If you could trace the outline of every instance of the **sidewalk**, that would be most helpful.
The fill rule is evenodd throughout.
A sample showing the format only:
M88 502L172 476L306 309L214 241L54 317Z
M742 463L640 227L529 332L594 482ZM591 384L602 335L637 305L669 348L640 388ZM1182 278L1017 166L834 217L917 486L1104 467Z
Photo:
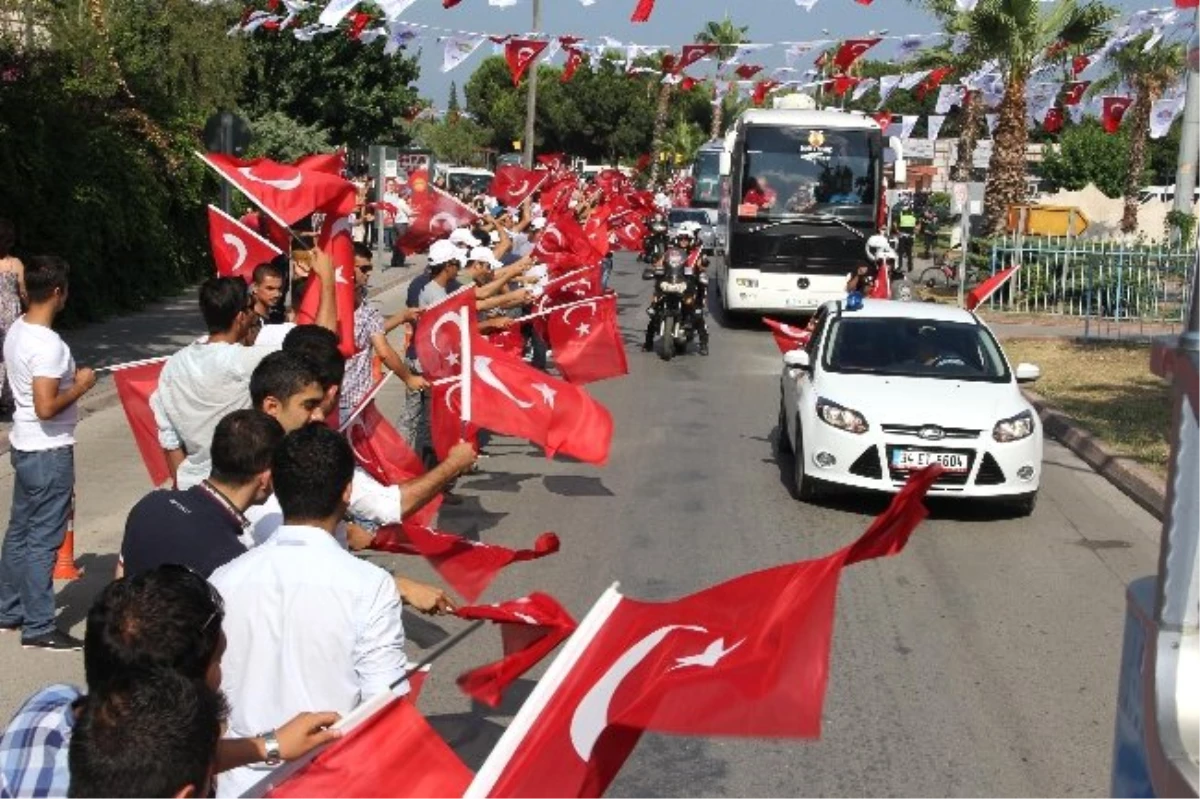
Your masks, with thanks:
M69 346L77 364L98 369L122 363L171 355L204 333L197 300L197 286L190 286L177 296L151 305L139 312L61 332L62 336ZM424 269L424 257L409 258L409 267L384 269L377 265L371 276L370 296L374 297L386 291L404 285ZM110 372L98 376L97 385L79 403L81 419L120 402ZM7 454L10 423L6 417L0 424L0 455Z

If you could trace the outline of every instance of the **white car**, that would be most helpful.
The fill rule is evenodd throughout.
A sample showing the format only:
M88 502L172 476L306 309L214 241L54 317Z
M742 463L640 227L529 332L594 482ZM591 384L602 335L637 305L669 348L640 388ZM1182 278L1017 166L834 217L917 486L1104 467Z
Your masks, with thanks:
M1043 430L1035 410L1019 391L1019 384L1035 381L1041 374L1037 366L1022 363L1012 369L991 331L971 312L942 305L865 299L854 311L843 301L829 302L819 308L808 347L785 353L781 379L780 444L794 452L794 491L801 500L810 500L830 485L896 493L912 471L937 462L946 469L929 494L1006 500L1023 516L1034 511L1042 467Z

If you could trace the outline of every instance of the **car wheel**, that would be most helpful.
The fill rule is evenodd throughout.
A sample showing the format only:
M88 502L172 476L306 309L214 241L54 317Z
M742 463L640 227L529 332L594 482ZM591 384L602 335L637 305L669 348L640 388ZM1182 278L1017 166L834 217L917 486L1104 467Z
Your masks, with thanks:
M1038 491L1018 496L1013 502L1012 506L1014 513L1020 518L1024 518L1029 516L1034 512L1037 503Z
M820 492L816 481L806 474L806 454L804 450L800 420L796 419L795 426L797 431L795 443L793 447L793 491L799 501L810 502L817 498Z
M791 449L791 444L786 425L786 411L785 400L781 391L781 396L777 426L777 443L780 452L789 452Z

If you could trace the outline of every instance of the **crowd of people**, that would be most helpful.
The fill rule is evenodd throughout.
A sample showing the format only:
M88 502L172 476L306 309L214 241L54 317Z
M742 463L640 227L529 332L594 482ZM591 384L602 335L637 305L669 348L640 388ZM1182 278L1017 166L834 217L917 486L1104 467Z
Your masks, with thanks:
M533 253L547 220L529 199L515 211L488 212L428 247L426 270L409 284L407 308L387 317L365 299L374 261L366 243L355 244L354 355L346 359L339 348L335 268L329 255L313 245L256 268L251 279L212 276L198 288L198 306L206 334L165 360L150 406L173 486L148 493L128 511L115 576L89 612L83 641L56 626L52 564L64 538L75 486L74 449L79 399L96 384L95 371L78 365L52 323L68 302L71 270L61 257L33 257L15 273L27 308L5 331L4 360L15 406L10 441L15 475L11 516L0 556L0 630L18 634L23 648L52 652L83 652L87 689L54 684L29 697L0 736L0 796L241 795L282 761L303 755L337 735L331 724L380 691L406 692L408 670L401 607L436 615L456 608L447 590L391 573L352 554L369 546L379 527L397 524L448 493L460 476L477 467L477 448L462 441L438 459L429 436L430 390L410 341L422 312L458 289L474 291L481 333L522 327L531 360L546 369L546 347L530 326L519 323L550 277ZM386 368L402 381L406 396L396 428L427 466L423 474L389 486L361 467L340 425L358 411ZM307 283L320 293L317 310L308 324L298 321L298 299ZM5 272L11 228L0 223L0 286ZM577 220L585 222L593 206L585 199L576 204ZM404 334L398 347L387 336L398 329Z

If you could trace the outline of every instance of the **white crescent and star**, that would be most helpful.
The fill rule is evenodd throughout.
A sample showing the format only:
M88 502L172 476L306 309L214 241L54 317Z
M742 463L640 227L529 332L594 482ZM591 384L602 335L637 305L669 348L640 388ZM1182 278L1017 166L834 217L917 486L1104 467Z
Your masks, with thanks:
M585 308L590 309L589 319L593 318L597 310L597 306L595 302L589 302L578 305L574 305L566 309L563 313L563 322L569 326L571 325L570 318L571 314L578 309ZM580 337L584 337L588 335L590 331L590 325L582 321L576 329L576 331Z
M589 761L596 744L608 723L611 703L622 683L653 650L672 632L679 630L707 633L707 628L693 625L666 625L645 636L624 652L591 687L577 706L571 721L569 732L573 747L584 762ZM669 671L691 666L711 668L743 643L743 638L726 650L723 637L709 643L705 650L694 655L676 658L676 663Z
M486 356L474 356L474 372L482 382L503 395L521 409L527 410L533 407L532 403L520 399L513 394L511 389L498 378L492 370L493 358Z
M303 181L303 173L297 169L294 177L287 179L273 179L263 178L254 174L253 167L240 167L237 171L247 180L265 185L280 191L290 191L299 187Z
M555 397L557 392L545 383L534 383L530 385L541 394L544 404L553 409Z
M441 328L447 324L454 324L459 330L460 337L462 332L462 328L461 319L458 313L454 311L446 311L436 321L430 331L430 340L436 352L443 354L438 344L438 335ZM457 359L451 363L457 363Z

